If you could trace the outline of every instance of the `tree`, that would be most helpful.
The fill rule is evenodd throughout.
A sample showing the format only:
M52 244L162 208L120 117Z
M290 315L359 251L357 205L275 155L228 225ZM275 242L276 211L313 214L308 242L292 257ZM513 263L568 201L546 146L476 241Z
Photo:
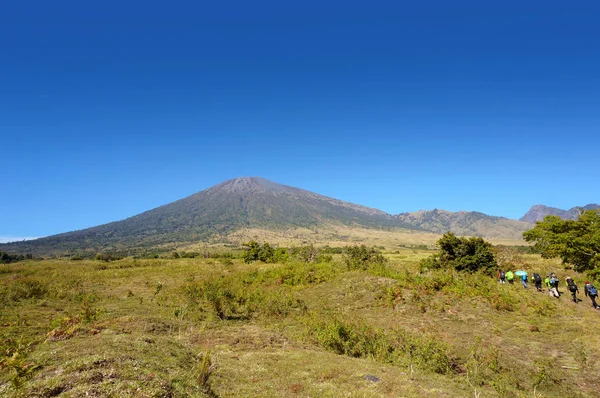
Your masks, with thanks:
M287 260L287 250L284 248L273 248L270 244L266 243L261 245L255 241L251 241L243 244L243 246L246 247L243 257L246 263L250 263L256 261L261 261L266 263L283 262Z
M449 231L437 242L440 252L422 261L421 265L422 269L433 268L453 268L459 271L475 272L480 271L490 273L498 267L494 254L492 245L483 239L478 237L458 237Z
M527 242L534 242L533 249L545 258L560 258L564 264L572 264L575 271L593 270L595 268L600 268L600 213L596 210L590 210L580 213L578 220L563 220L557 216L548 215L541 221L536 222L536 226L522 235Z
M259 253L261 248L260 244L253 240L242 245L246 248L245 252L243 256L244 260L246 263L250 263L259 259Z
M18 254L12 255L8 253L1 251L0 252L0 264L8 264L8 263L21 261L26 258L32 258L32 256L28 254L27 257Z

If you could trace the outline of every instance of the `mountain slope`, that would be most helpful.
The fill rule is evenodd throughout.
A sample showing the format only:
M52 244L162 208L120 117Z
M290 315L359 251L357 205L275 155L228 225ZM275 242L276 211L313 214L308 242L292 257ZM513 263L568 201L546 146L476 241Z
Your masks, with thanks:
M379 210L342 201L297 188L279 184L257 177L248 177L229 180L185 198L126 219L86 229L33 240L0 245L0 251L18 254L30 253L37 255L61 254L85 251L89 253L112 252L131 254L153 250L170 250L179 246L211 240L222 241L227 239L227 235L243 229L258 228L278 231L301 228L316 229L323 226L341 225L353 227L387 229L406 229L442 233L451 231L459 235L482 236L492 238L520 239L522 232L530 228L531 224L475 212L460 212L454 213L441 210L424 211L392 215Z
M600 205L596 204L589 204L582 207L574 207L568 210L560 209L543 205L536 205L532 206L528 212L524 216L520 218L520 221L531 223L543 220L545 216L550 215L555 215L560 217L566 220L576 220L582 210L587 210L600 209Z
M45 254L84 249L91 251L129 251L137 249L205 240L214 235L225 235L243 227L285 228L296 227L310 227L331 223L369 227L400 227L416 229L410 225L399 221L393 216L381 211L327 197L301 189L279 184L260 178L250 177L232 179L185 198L124 220L82 230L29 241L0 245L0 250L17 253Z
M479 236L493 238L498 238L521 239L524 231L531 229L532 224L500 217L491 216L477 212L452 212L435 209L428 211L421 211L409 213L402 213L397 216L400 221L431 232L443 233L451 231L458 235L475 236Z

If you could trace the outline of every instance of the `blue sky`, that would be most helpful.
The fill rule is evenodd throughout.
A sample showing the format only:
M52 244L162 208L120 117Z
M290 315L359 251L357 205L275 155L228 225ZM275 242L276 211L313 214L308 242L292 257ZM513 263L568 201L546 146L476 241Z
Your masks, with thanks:
M479 1L367 2L103 2L99 3L30 1L4 5L0 18L0 140L3 193L0 197L0 240L49 235L122 219L183 197L237 176L257 176L394 213L423 209L472 210L514 218L522 216L531 205L540 203L563 208L600 201L597 177L600 164L600 5L596 2L483 2Z

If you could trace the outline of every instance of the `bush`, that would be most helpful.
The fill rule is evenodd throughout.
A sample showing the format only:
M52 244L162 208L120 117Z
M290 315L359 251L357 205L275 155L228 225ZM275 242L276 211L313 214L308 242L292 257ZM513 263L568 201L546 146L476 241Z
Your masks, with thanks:
M493 250L493 246L481 238L472 237L470 238L455 236L452 232L445 233L437 243L440 250L438 253L421 261L421 270L444 268L453 268L459 271L492 273L498 267Z
M119 260L123 258L124 257L112 254L102 253L97 253L94 259L97 261L102 261L107 262Z
M26 255L27 256L19 255L12 255L8 253L1 251L0 252L0 264L7 264L9 263L21 261L25 259L30 259L34 257L30 254Z
M371 358L383 363L390 363L396 365L409 366L413 364L421 368L441 374L449 373L453 367L446 345L438 339L424 335L414 335L402 330L394 330L390 333L386 333L382 330L363 323L351 323L336 317L328 319L322 317L314 316L307 321L309 337L320 346L338 354L361 358Z
M369 248L363 244L359 246L351 246L347 248L344 254L343 259L349 270L366 270L373 266L380 266L384 265L388 262L383 255L378 252L375 248Z
M244 280L217 278L196 283L191 279L182 287L191 305L207 310L221 320L238 319L247 319L255 315L260 315L270 317L286 317L293 309L305 310L306 306L303 301L283 292L279 289L274 290L257 287L250 288L244 284Z

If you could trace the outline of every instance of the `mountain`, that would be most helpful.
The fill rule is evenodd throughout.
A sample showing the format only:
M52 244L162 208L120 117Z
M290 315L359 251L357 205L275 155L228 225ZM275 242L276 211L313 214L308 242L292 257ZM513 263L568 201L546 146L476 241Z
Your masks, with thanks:
M443 233L451 231L458 235L475 236L494 238L521 239L523 231L531 229L532 225L530 223L499 217L491 216L478 212L468 212L464 211L456 212L435 209L433 210L399 214L397 218L402 222L424 230L439 233Z
M202 241L214 236L224 236L241 228L258 227L271 229L301 227L311 228L327 224L340 224L365 227L401 227L415 229L413 226L400 222L393 216L379 210L346 202L300 189L275 183L259 177L248 177L229 180L188 197L123 220L86 229L52 236L35 240L0 245L0 250L7 252L42 254L81 250L85 248L90 252L105 251L130 252L147 248L165 246Z
M582 207L574 207L568 210L564 210L556 208L543 205L536 205L532 206L528 212L524 216L520 218L520 221L531 223L543 220L546 215L555 215L560 217L566 220L576 220L582 210L587 210L600 209L600 205L596 204L589 204Z
M441 210L424 211L392 215L379 210L335 199L297 188L280 184L257 177L246 177L229 180L185 198L126 219L86 229L28 241L0 244L0 251L18 254L46 255L50 254L111 252L131 254L153 250L166 251L187 244L205 241L226 241L229 234L247 228L260 228L272 230L286 230L296 228L316 229L327 225L344 225L354 227L386 229L406 229L440 233L452 231L458 234L502 238L520 239L522 232L530 228L531 224L475 212L460 212L454 213Z

